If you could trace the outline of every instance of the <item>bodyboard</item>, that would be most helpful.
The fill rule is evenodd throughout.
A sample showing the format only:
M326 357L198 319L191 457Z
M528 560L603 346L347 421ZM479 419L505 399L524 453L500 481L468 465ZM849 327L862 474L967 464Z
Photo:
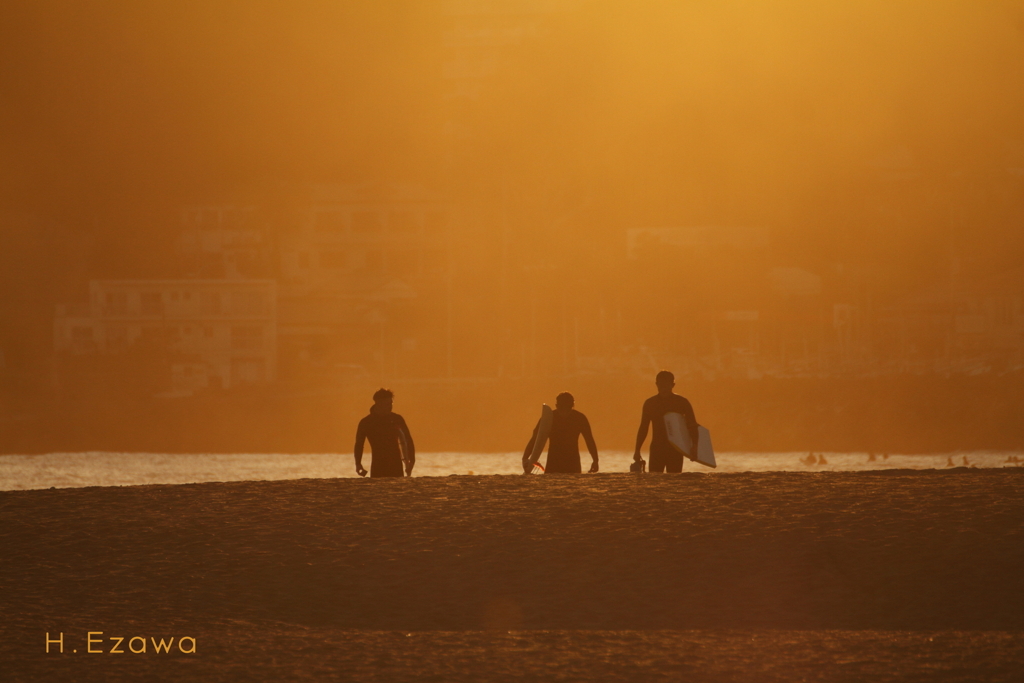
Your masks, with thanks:
M693 444L684 419L680 413L670 412L664 415L664 423L669 443L673 446L673 448L688 458L693 459L691 455Z
M663 417L669 442L676 450L692 460L709 467L713 468L717 467L709 431L704 427L698 424L698 442L695 456L693 452L693 445L683 417L680 413L670 412Z
M553 411L546 403L542 407L542 413L536 427L536 436L532 451L528 457L524 460L524 474L529 474L537 463L550 434L551 427L553 419Z
M698 444L696 462L712 468L717 468L709 430L702 426L698 425Z

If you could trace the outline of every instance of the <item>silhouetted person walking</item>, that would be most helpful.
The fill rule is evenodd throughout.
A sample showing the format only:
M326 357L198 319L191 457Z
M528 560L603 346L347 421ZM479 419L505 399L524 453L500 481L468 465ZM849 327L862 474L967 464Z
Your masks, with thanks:
M585 415L574 409L574 398L569 392L563 392L556 397L556 407L552 415L552 422L549 439L548 455L545 467L545 473L581 473L581 458L579 448L579 438L582 433L593 462L588 472L597 472L599 468L598 453L589 422ZM532 454L537 436L536 426L524 453L524 461Z
M682 415L692 443L691 454L695 455L698 442L697 422L690 401L672 391L675 385L674 376L671 372L664 370L657 373L656 380L658 394L646 400L643 406L641 424L637 435L636 446L633 458L635 462L641 462L641 448L647 436L649 427L654 426L650 449L649 472L681 472L683 465L683 455L669 443L664 417L668 413L676 412Z
M404 467L406 477L411 474L415 461L415 451L412 437L402 416L392 411L393 403L393 391L382 388L373 394L374 403L368 415L359 422L354 449L356 471L362 477L368 473L362 466L364 440L369 439L372 455L370 477L403 477L403 460L400 439L404 439L407 447L407 462Z

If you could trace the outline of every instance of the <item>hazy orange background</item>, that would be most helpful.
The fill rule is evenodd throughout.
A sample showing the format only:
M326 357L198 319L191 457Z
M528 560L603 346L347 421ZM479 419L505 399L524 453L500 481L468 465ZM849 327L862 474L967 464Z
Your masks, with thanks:
M855 275L825 280L820 311L842 301L879 308L955 277L971 282L1024 264L1024 2L557 2L204 2L7 3L0 29L0 284L0 345L7 358L2 397L9 413L93 425L86 431L12 430L5 448L132 446L136 433L113 439L122 400L114 389L101 393L112 417L80 417L98 404L94 394L67 394L57 408L50 391L53 305L83 296L86 280L169 274L180 206L201 203L259 204L282 231L304 187L318 183L414 183L438 192L452 208L450 263L454 335L452 376L495 378L484 390L464 386L442 405L424 397L409 421L434 424L468 401L484 401L484 416L513 414L525 440L537 404L559 389L591 385L590 410L620 415L653 388L643 377L582 378L568 365L566 320L582 337L580 353L607 356L643 347L674 355L687 347L688 321L726 309L771 309L757 274L770 266ZM753 255L695 256L682 249L638 262L626 257L626 230L654 226L749 226L767 229L771 246ZM776 395L789 424L828 397L857 396L867 406L880 388L819 387L810 393L792 382L783 389L696 387L695 408L722 432L735 435L763 401L736 408L742 397ZM963 386L911 388L898 404L912 413L918 400L948 397L925 424L894 440L908 448L941 448L926 434L963 398ZM1024 444L1015 423L1017 383L977 389L1005 410L1005 420L983 431L999 438L971 444L969 424L958 447ZM309 429L280 416L320 409L280 395L276 448L307 447ZM426 446L503 449L517 429L464 441L456 423L428 437ZM376 378L344 389L339 449ZM252 414L234 402L215 429L243 435L252 427ZM805 430L785 438L792 447L823 447L822 437ZM768 421L756 440L724 442L771 449L775 435ZM624 420L605 441L627 448L632 435ZM230 438L169 447L253 447ZM883 436L877 444L851 439L844 447L889 447ZM619 321L615 334L599 331L612 318ZM142 411L160 424L159 406ZM57 440L35 446L40 431ZM384 378L402 394L401 377ZM437 315L424 303L421 318Z

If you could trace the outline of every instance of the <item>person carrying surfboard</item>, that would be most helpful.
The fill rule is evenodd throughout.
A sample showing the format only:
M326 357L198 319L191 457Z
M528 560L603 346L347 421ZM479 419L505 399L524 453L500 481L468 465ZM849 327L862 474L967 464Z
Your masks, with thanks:
M633 457L635 462L642 462L641 449L649 430L653 425L653 432L651 442L649 472L681 472L683 465L683 452L670 441L665 416L674 413L680 415L691 447L691 452L697 450L691 445L698 444L698 427L690 401L672 391L675 385L673 373L663 369L656 375L656 383L658 394L646 400L643 406L641 422L637 435L635 452Z
M415 446L403 416L393 412L393 391L382 388L373 394L374 405L370 407L369 415L360 420L357 430L354 452L356 470L359 476L366 476L367 472L362 465L363 448L365 440L369 440L372 453L371 469L369 473L371 477L399 477L410 476L415 462Z
M574 409L574 397L568 392L562 392L556 398L556 408L551 414L548 455L544 471L548 473L582 473L579 438L582 435L592 458L592 464L588 472L594 473L599 471L599 461L598 452L589 422L585 415ZM539 422L524 452L523 459L525 463L531 458L538 435Z

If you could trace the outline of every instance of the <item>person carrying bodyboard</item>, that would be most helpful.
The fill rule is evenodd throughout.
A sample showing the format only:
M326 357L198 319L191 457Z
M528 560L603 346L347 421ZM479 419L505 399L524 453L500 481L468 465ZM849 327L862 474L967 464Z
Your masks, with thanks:
M658 394L646 400L643 406L642 417L636 440L636 446L633 458L635 463L642 463L641 449L649 430L653 429L648 466L649 472L662 472L677 473L682 471L684 454L692 460L696 457L696 446L699 440L699 431L692 406L687 399L673 392L675 384L673 373L663 369L656 375L656 383ZM670 438L669 426L679 432L674 441L682 441L683 448L675 446Z

